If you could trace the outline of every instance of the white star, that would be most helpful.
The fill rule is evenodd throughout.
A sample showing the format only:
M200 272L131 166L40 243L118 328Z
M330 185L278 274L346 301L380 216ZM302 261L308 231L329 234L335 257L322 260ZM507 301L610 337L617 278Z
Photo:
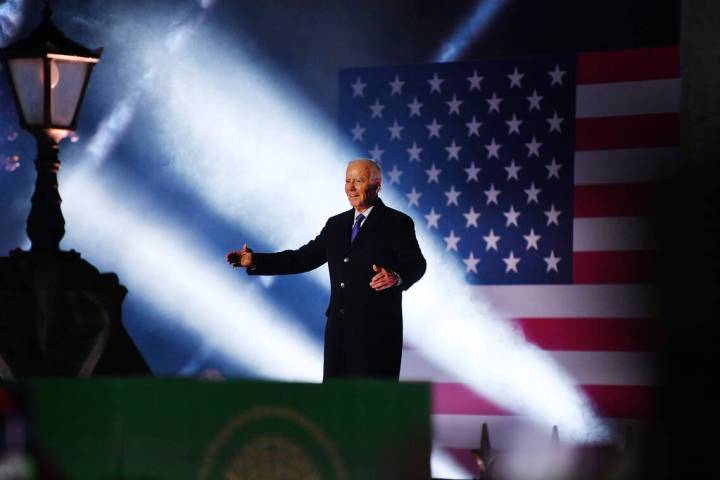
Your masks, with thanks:
M521 87L521 80L524 76L524 74L518 72L518 70L516 66L512 74L508 74L507 76L510 80L510 89L514 87L522 88Z
M483 123L477 121L474 115L473 116L471 122L467 123L466 124L466 125L468 129L468 136L476 135L479 136L479 128L482 124Z
M497 97L495 92L493 92L493 96L490 98L485 100L489 103L489 108L488 113L492 112L493 110L499 113L500 111L500 103L501 103L503 99L498 97Z
M469 91L476 89L481 92L481 86L480 84L484 77L478 75L476 70L474 70L473 75L474 76L468 77L467 78L467 79L470 83Z
M369 106L372 112L371 118L382 118L382 111L385 107L384 105L380 104L378 99L377 98L374 104Z
M508 176L507 179L508 181L514 178L515 180L519 180L518 176L518 172L523 168L521 167L516 165L514 161L514 159L512 159L509 167L504 167L507 172L508 172Z
M398 124L397 120L395 120L393 125L391 127L387 127L391 134L390 139L390 140L395 139L401 140L401 132L404 128L404 127Z
M466 183L468 183L472 180L478 182L478 176L477 178L478 173L482 170L480 168L476 167L474 161L472 161L470 167L464 169L468 176Z
M413 144L411 148L405 150L410 154L409 161L409 162L416 161L420 162L420 154L423 150L424 149L418 147L414 141Z
M454 93L452 100L445 102L448 106L449 107L449 111L448 116L452 115L453 113L460 114L460 109L459 111L460 105L464 102L457 99L455 94Z
M418 102L418 101L416 97L414 97L413 102L409 104L407 104L410 109L410 117L415 116L413 115L421 116L421 114L420 110L423 105L423 103Z
M469 211L468 212L463 214L463 215L466 219L466 228L469 228L471 225L477 228L478 227L477 220L481 215L479 212L475 212L473 206L471 206Z
M499 149L503 146L501 144L497 144L495 141L494 136L491 140L491 144L485 145L485 147L488 151L488 159L493 157L498 158L499 158L498 153Z
M473 251L471 251L469 256L463 260L466 266L466 273L470 272L477 273L477 265L480 261L480 259L475 257Z
M379 163L381 163L381 159L382 155L384 152L384 150L380 149L378 145L379 144L375 144L373 149L369 151L370 154L372 159Z
M519 134L520 134L519 129L520 125L524 122L522 120L518 120L515 114L513 114L512 120L504 122L508 125L509 129L508 135L512 134L513 132Z
M520 258L516 257L515 258L511 249L509 256L505 258L503 258L503 263L504 261L506 265L506 269L505 273L510 273L508 272L513 271L516 273L518 272L517 267L518 262L519 264Z
M544 257L544 261L546 262L547 266L546 273L551 272L549 271L553 270L558 273L557 263L558 264L561 259L560 257L556 257L553 250L551 250L551 253L549 257Z
M535 203L539 203L538 198L539 194L542 190L535 187L534 182L532 182L530 188L523 191L528 195L527 201L527 205L528 204L534 201Z
M558 217L563 212L556 210L555 209L554 204L551 204L551 209L548 211L543 212L547 216L548 220L546 225L548 226L551 224L559 225Z
M546 169L548 169L548 176L547 178L549 179L553 177L559 179L559 171L562 166L562 164L560 164L556 163L556 160L553 156L551 164L549 164L545 165Z
M493 249L498 252L497 242L502 238L499 236L495 235L493 229L489 229L491 230L487 236L483 236L483 238L486 243L486 251Z
M521 214L521 213L514 210L514 206L512 204L510 208L507 212L503 212L503 215L507 218L506 227L508 227L511 225L518 227L517 219Z
M391 92L391 96L397 94L402 95L402 88L405 82L401 81L400 80L398 75L396 73L395 79L391 82L389 82L389 86L390 85L392 90Z
M433 163L430 170L425 170L426 174L428 175L428 179L427 183L433 183L431 182L439 183L439 175L442 171L441 169L437 169L434 163Z
M439 228L438 224L438 220L440 219L442 215L438 214L434 211L434 208L431 208L431 210L429 214L424 215L427 221L427 228L433 228L437 229Z
M540 111L540 102L543 98L544 97L538 95L536 91L537 90L533 90L533 95L529 97L526 97L530 104L529 110L534 110L532 109L536 108Z
M429 125L425 127L429 129L429 137L427 138L431 138L434 136L438 138L440 138L440 129L442 128L442 124L437 123L435 118L433 118L433 121L431 125Z
M528 149L528 158L534 155L539 157L539 150L542 145L543 144L539 142L538 143L533 134L533 136L531 142L525 144Z
M447 245L446 247L446 251L448 251L452 250L457 252L458 250L457 245L461 239L461 237L455 235L453 230L451 230L449 236L443 238Z
M491 203L495 203L497 206L498 204L497 196L501 193L501 190L496 190L493 183L491 186L489 190L485 190L484 192L487 197L486 204L487 206Z
M400 184L400 177L403 173L404 172L397 169L397 165L394 165L392 170L388 172L388 176L390 177L390 184L397 183L395 184Z
M555 111L553 117L551 118L547 118L547 120L550 124L550 128L549 132L552 132L556 130L561 133L561 129L560 125L561 123L564 119L560 117L557 116L557 111Z
M355 83L351 84L352 90L353 88L353 93L352 97L360 96L363 97L364 95L364 88L368 85L364 83L363 83L360 77L358 77Z
M454 189L454 185L451 185L451 190L447 192L444 192L448 199L446 206L453 204L457 206L459 206L458 202L458 198L462 193L461 191L457 191Z
M439 78L437 72L435 72L433 78L429 80L427 80L431 87L430 89L430 93L436 91L441 94L441 89L440 85L443 83L444 79Z
M448 160L454 159L459 160L459 156L458 155L462 147L458 145L457 146L453 138L451 145L445 148L448 153Z
M419 201L420 197L424 194L416 191L415 187L413 187L411 192L407 194L406 195L409 201L408 206L412 206L413 205L417 207L419 207Z
M562 76L567 72L565 71L561 71L559 68L559 64L556 64L555 69L554 71L548 72L548 73L551 77L551 86L556 84L563 85L562 78Z
M356 124L354 128L350 130L353 135L353 139L352 140L353 142L358 141L363 141L363 135L366 130L366 129L361 127L357 121Z
M533 248L538 251L538 247L537 243L541 237L542 236L534 234L534 229L531 228L531 230L528 235L524 235L523 238L526 240L527 244L526 250Z

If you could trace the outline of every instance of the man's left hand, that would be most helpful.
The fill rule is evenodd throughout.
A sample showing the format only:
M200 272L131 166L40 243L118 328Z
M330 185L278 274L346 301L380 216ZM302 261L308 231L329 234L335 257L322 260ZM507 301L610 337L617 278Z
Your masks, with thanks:
M373 270L377 274L371 279L370 286L376 291L380 291L392 287L398 283L398 278L395 273L383 267L379 267L373 263Z

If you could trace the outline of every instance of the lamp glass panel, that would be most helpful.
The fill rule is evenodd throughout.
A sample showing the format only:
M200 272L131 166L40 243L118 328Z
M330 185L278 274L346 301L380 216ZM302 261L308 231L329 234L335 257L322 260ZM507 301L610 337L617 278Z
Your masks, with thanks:
M51 60L50 70L51 72L51 122L54 127L66 127L70 126L77 110L79 106L80 96L89 71L89 64L85 62L79 62L60 60Z
M44 88L43 77L44 79L42 58L16 58L8 60L14 86L17 94L24 119L26 123L32 126L42 125L44 120L44 109L43 92Z

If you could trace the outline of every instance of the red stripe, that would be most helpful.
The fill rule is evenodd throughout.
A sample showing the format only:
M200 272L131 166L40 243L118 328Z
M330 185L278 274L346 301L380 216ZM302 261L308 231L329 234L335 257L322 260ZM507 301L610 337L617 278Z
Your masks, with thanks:
M657 394L657 387L647 386L589 385L583 385L579 387L594 407L596 414L602 417L621 418L648 418L653 415L654 400ZM498 406L474 392L462 384L454 383L435 383L433 387L433 414L495 415L511 415L512 413Z
M674 78L680 78L680 60L679 49L676 45L671 47L639 49L609 52L582 53L578 55L577 73L576 78L577 84L603 83Z
M654 351L658 348L654 335L658 324L647 318L525 318L512 320L514 324L521 330L527 340L545 350L582 351L622 351L631 352Z
M679 113L662 113L576 119L575 151L662 147L669 146L675 146L679 144Z
M644 283L651 282L654 278L656 253L647 251L610 251L606 252L573 252L573 283L578 284L623 283Z
M481 478L481 473L477 463L471 451L471 448L451 448L443 447L443 451L447 454L459 465L472 474L472 478ZM478 435L478 446L479 444L479 433Z
M656 213L656 204L663 190L664 184L645 182L643 183L625 183L611 184L579 185L574 187L573 196L574 218L597 217L644 216L650 216Z

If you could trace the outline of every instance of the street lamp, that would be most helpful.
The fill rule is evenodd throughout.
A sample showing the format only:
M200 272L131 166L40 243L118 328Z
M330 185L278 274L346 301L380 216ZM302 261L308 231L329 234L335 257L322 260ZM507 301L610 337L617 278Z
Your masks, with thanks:
M27 234L31 241L33 251L58 251L60 241L64 234L64 219L60 208L61 200L58 190L57 174L60 164L58 153L58 142L75 129L78 114L93 67L99 60L103 48L91 50L66 37L51 21L52 12L48 4L45 4L43 21L29 36L1 50L2 64L7 74L18 112L20 125L36 138L38 145L38 154L35 163L37 175L31 210L27 222Z

